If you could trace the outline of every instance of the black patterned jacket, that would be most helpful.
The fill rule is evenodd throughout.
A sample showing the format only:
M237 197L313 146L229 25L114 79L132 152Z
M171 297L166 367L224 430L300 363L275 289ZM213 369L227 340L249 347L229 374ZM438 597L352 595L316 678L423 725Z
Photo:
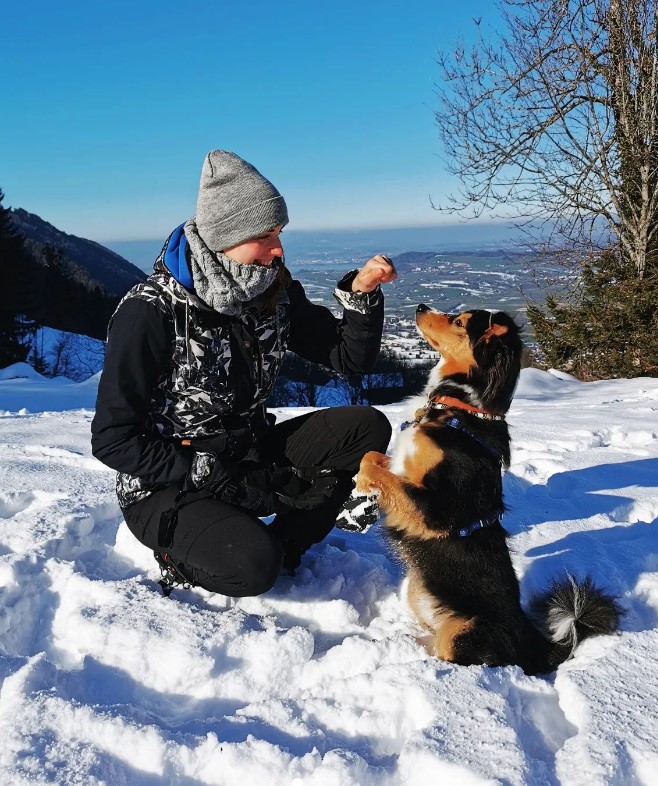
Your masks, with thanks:
M181 445L181 439L215 437L228 430L248 426L256 442L265 427L265 402L276 380L286 349L344 374L368 372L378 356L383 323L383 297L379 290L369 295L348 292L353 272L341 281L335 295L344 308L343 317L337 320L328 308L310 302L298 280L280 294L275 315L261 316L256 300L239 316L226 316L211 309L173 277L164 264L162 253L151 276L124 296L109 324L107 349L92 426L92 450L95 457L117 471L117 494L122 508L147 497L153 490L187 480L195 454Z

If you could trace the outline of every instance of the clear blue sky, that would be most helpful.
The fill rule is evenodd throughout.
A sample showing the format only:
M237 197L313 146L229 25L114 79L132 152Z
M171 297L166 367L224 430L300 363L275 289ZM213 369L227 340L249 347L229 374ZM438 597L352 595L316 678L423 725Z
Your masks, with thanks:
M475 34L474 16L495 27L497 16L491 0L465 0L459 3L424 0L350 0L215 1L126 0L24 0L3 4L0 33L2 108L0 123L0 187L5 193L4 206L23 207L68 232L100 241L162 237L194 212L201 162L211 148L232 149L258 167L285 195L294 229L421 225L450 221L430 208L429 195L436 201L452 186L443 166L433 113L436 108L437 51Z

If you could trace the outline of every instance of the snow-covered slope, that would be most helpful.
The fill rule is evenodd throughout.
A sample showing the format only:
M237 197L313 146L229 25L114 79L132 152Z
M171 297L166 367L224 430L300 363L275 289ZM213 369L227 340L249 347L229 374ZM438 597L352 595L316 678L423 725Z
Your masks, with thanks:
M89 438L96 379L80 385L37 379L0 379L0 736L0 783L73 784L331 786L447 785L493 784L542 786L653 785L658 776L658 380L641 379L581 384L567 376L525 369L510 416L514 460L505 480L510 541L525 597L565 571L587 573L619 595L628 611L621 634L587 641L550 679L530 678L515 668L456 667L428 656L422 634L401 599L401 570L375 529L362 536L336 532L306 555L297 577L281 577L271 592L258 598L235 600L197 590L177 591L167 600L158 592L156 562L128 533L113 493L114 475L90 456ZM395 425L402 421L402 405L382 408ZM280 419L300 414L298 410L279 410Z

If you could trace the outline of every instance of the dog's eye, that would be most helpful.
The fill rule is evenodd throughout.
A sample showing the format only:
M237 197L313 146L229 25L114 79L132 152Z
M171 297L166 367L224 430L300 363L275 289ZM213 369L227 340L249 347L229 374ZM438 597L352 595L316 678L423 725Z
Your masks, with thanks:
M460 318L456 318L454 322L455 325L461 328L463 327L463 323L461 319Z

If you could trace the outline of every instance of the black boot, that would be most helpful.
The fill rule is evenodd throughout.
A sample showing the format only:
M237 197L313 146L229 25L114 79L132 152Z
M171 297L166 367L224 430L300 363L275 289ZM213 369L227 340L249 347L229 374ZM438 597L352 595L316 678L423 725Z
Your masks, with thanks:
M195 582L188 578L187 571L179 562L175 562L171 557L168 552L154 552L154 556L160 568L161 574L161 578L159 582L164 596L168 598L175 586L181 586L186 589L195 586Z

